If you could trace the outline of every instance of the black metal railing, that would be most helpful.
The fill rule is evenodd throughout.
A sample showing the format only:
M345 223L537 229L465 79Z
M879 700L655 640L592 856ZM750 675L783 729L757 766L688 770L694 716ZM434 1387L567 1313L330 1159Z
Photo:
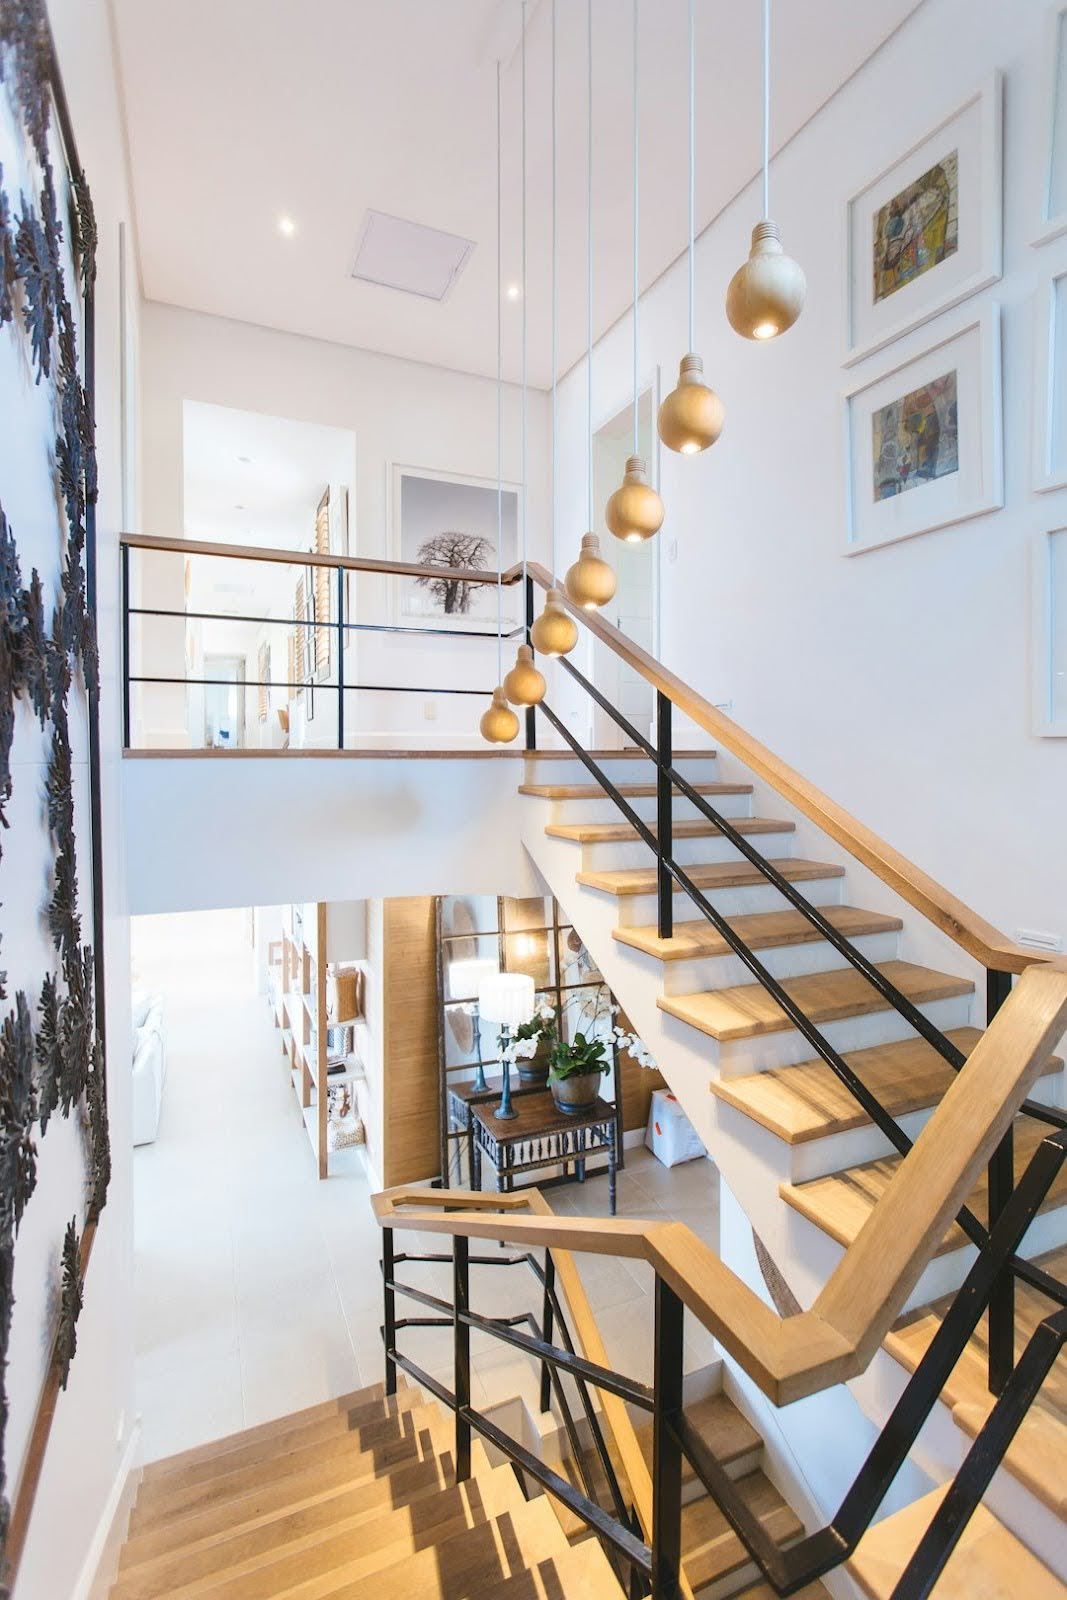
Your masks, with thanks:
M670 698L657 689L656 714L657 741L654 745L567 658L561 658L564 669L617 725L632 745L656 765L657 824L653 830L544 700L538 708L656 856L658 936L669 939L673 932L673 895L682 890L845 1087L898 1154L905 1155L913 1141L801 1007L674 858L672 820L674 794L683 796L796 911L810 924L957 1073L967 1057L827 916L675 767L673 760ZM991 1293L987 1380L992 1394L1002 1394L1015 1364L1015 1284L1016 1278L1054 1299L1063 1293L1063 1285L1035 1265L1015 1255L1004 1267ZM970 1243L982 1248L1014 1189L1014 1135L1010 1126L988 1166L987 1227L965 1206L956 1217ZM994 970L987 972L986 1021L990 1022L1011 991L1011 973ZM1067 1129L1067 1113L1027 1099L1020 1111L1056 1129Z
M346 749L345 708L347 694L396 694L441 695L485 698L486 687L345 681L345 647L348 640L362 634L436 639L496 641L497 630L351 620L346 614L346 573L367 570L380 575L402 575L415 569L404 564L319 556L299 551L285 552L293 567L326 566L335 576L334 599L326 618L316 615L317 597L313 583L308 587L308 614L301 616L267 616L248 613L144 606L131 603L130 550L167 548L165 541L154 545L124 540L120 545L120 593L122 640L122 721L124 749L131 748L132 692L135 686L203 688L236 686L233 679L183 674L146 674L132 670L131 618L238 623L256 627L281 627L300 631L309 640L325 629L335 641L337 660L336 679L317 675L315 649L307 651L311 664L295 679L242 678L237 686L244 690L283 690L295 696L305 691L337 695L335 749ZM277 566L280 552L265 556L250 550L237 556L230 546L215 551L199 543L194 547L197 555ZM497 584L496 574L469 574L464 579L468 583ZM522 625L503 632L507 641L523 635ZM525 631L528 638L531 601L528 593ZM526 732L528 741L536 737L528 714ZM190 541L171 541L175 548L187 547Z
M687 1460L764 1579L778 1596L789 1596L848 1561L871 1524L994 1294L997 1281L1011 1267L1027 1229L1042 1207L1067 1155L1067 1132L1061 1130L1044 1137L996 1221L954 1300L830 1521L787 1546L778 1546L728 1470L684 1411L684 1302L660 1274L655 1281L654 1381L650 1387L577 1355L555 1287L551 1251L542 1264L530 1253L472 1256L466 1235L454 1234L452 1254L395 1254L393 1226L383 1223L384 1336L387 1392L393 1392L401 1369L454 1412L457 1479L471 1475L471 1437L477 1432L511 1462L523 1484L532 1479L593 1530L632 1595L650 1593L654 1600L676 1600L682 1592L682 1470ZM1067 1297L1061 1288L1052 1311L1038 1323L893 1592L892 1600L926 1600L1067 1340ZM549 1410L550 1394L558 1403L572 1458L583 1474L580 1489L471 1404L470 1329L500 1339L541 1365L541 1409ZM612 1461L592 1393L610 1392L653 1417L651 1535L647 1543ZM544 1288L542 1323L529 1312L509 1317L481 1317L470 1306L470 1269L473 1264L496 1267L529 1266ZM451 1328L454 1352L454 1388L431 1376L398 1349L397 1336L405 1327ZM572 1379L609 1488L610 1507L600 1505L583 1459L582 1441L561 1380ZM452 1301L401 1282L396 1269L406 1262L452 1263ZM396 1318L398 1294L434 1311L433 1317Z

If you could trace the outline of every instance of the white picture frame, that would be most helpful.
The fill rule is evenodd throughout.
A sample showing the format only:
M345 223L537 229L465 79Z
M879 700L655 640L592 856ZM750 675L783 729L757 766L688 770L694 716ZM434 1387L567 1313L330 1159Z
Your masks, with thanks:
M935 342L857 379L843 392L846 505L844 555L854 555L966 521L1003 506L1003 451L1000 318L998 304L991 303L952 320ZM945 448L944 428L951 425L956 466L930 472L930 432L921 419L936 404L933 420L938 427L939 455ZM906 487L884 492L890 469L896 482L905 477ZM925 412L907 404L923 394Z
M1066 265L1046 276L1036 298L1033 423L1033 488L1042 493L1067 487L1067 269Z
M1002 131L1003 75L997 70L936 126L848 199L845 214L845 367L852 366L999 280L1002 274ZM951 157L955 157L955 239L953 251L878 300L874 291L876 219L886 209ZM916 194L911 205L919 212L922 193Z
M432 492L439 489L443 524L456 522L460 532L492 541L492 551L484 554L486 573L496 573L496 506L498 487L497 480L392 462L387 469L388 524L391 530L391 550L394 560L421 564L420 549L433 523ZM458 633L495 635L497 624L496 584L472 586L464 613L448 615L442 605L418 580L397 575L391 581L393 619L402 626ZM504 499L504 532L503 571L519 561L521 501L521 485L508 481L500 485ZM522 585L513 583L502 588L503 631L505 635L519 627L523 612ZM412 512L412 495L405 499L405 485L409 485L418 504Z
M1039 166L1038 221L1032 244L1038 248L1067 231L1067 3L1052 6L1047 14L1041 124L1043 132L1044 146Z
M1032 548L1031 585L1032 729L1036 736L1067 738L1067 525L1046 530L1037 536Z

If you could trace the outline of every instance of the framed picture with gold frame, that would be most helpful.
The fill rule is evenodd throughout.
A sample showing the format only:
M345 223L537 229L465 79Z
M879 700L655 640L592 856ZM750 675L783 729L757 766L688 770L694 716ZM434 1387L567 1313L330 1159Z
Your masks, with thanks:
M846 366L852 365L1000 279L1002 271L1002 75L996 71L963 103L849 199L846 209Z

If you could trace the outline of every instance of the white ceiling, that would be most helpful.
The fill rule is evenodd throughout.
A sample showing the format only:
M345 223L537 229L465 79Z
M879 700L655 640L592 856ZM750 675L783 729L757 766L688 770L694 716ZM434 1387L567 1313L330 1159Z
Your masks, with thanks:
M148 298L490 376L496 369L495 53L505 48L505 282L520 275L518 0L113 0L124 86L144 287ZM757 172L760 135L760 0L698 0L698 226L710 219ZM650 283L683 248L686 223L686 0L646 0L641 9L641 281ZM594 0L594 207L595 325L600 331L626 308L631 282L631 9L628 0ZM773 22L774 141L783 143L916 7L920 0L779 0ZM558 52L561 371L581 355L585 337L585 3L558 0ZM547 387L550 374L550 0L531 0L528 9L528 226L530 379ZM354 254L368 207L475 240L471 259L441 304L350 278ZM518 377L520 306L506 309L506 373ZM288 239L277 228L283 214L297 223Z

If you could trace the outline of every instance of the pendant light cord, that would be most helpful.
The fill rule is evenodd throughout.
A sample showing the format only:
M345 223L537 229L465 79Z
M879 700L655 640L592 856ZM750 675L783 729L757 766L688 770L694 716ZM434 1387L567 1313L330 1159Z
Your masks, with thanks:
M497 684L503 683L502 656L502 547L503 525L502 501L503 457L503 412L502 263L502 180L501 65L498 59L496 70L496 124L497 146L496 182L497 282Z
M551 153L552 164L551 185L551 350L552 380L551 407L551 456L552 498L550 528L550 573L555 584L556 564L558 409L558 240L557 213L557 0L552 0L551 13Z
M688 350L692 353L695 349L695 268L694 257L695 235L695 0L689 0L688 11L689 93L689 171L688 194Z
M763 219L768 220L770 215L769 198L770 128L770 52L771 0L763 0Z
M633 83L632 87L633 149L633 342L632 356L633 376L633 456L639 456L638 358L639 338L638 307L639 289L639 74L639 0L632 0L632 15Z
M522 485L522 562L524 607L525 600L528 560L527 549L528 503L528 314L527 275L527 76L526 53L527 0L521 0L521 268L522 317L521 330L521 459Z
M588 530L593 530L593 443L592 420L593 237L592 229L593 149L593 47L592 0L587 0L587 492Z

